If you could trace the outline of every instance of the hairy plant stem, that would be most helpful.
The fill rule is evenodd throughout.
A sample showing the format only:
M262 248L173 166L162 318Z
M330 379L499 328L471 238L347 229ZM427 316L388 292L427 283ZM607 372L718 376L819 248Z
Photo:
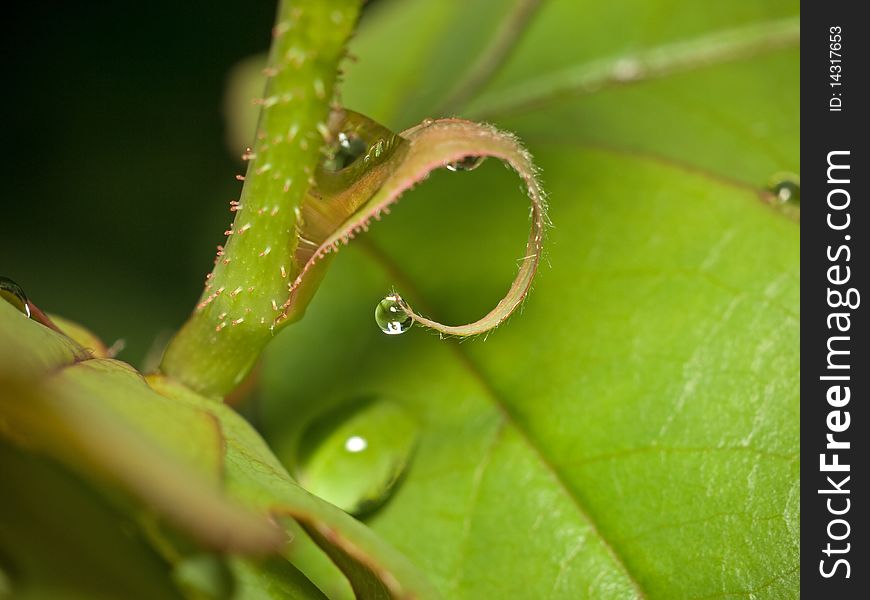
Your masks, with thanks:
M297 210L309 186L328 131L326 125L340 61L358 16L360 0L281 0L266 73L267 81L264 97L255 101L262 106L253 150L247 152L248 167L240 200L230 206L235 215L225 247L219 249L215 265L196 310L168 346L159 370L203 395L223 397L235 388L249 372L264 347L275 333L275 322L288 295L288 287L299 271L292 258L297 244L296 226Z

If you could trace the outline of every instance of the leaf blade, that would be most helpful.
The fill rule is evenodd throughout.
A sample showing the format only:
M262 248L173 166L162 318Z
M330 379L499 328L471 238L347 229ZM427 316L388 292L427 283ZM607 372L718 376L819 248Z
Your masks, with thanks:
M620 597L622 593L583 577L591 571L627 584L602 548L559 546L561 528L581 520L547 513L547 507L576 499L645 595L666 597L746 592L794 594L799 484L796 464L799 307L799 228L772 208L765 188L772 172L798 170L796 50L787 49L601 92L499 122L521 133L543 168L553 202L548 269L543 269L521 315L482 343L474 340L448 352L412 335L387 341L367 323L369 307L378 290L395 283L441 319L462 319L497 294L509 241L520 230L517 216L457 200L451 203L450 227L439 227L437 242L420 243L440 217L424 206L463 193L463 187L435 177L413 195L367 243L338 257L311 314L270 351L267 365L269 437L281 457L291 458L296 425L286 428L285 410L301 421L299 399L317 396L327 406L359 393L385 396L415 412L427 426L407 480L370 524L431 572L440 589L458 597L511 592L510 583L523 572L533 595ZM707 10L681 2L671 12L654 3L580 8L553 1L546 4L507 63L483 92L494 94L570 64L614 58L790 17L797 11L794 3L749 3ZM548 462L565 484L554 500L533 504L546 487L517 485L511 494L502 486L545 474ZM491 441L504 417L485 389L491 388L511 419L506 430L515 450L529 470L512 469L519 459ZM494 174L483 172L478 183L463 183L466 194L496 197L505 186ZM284 359L290 345L317 348L295 368ZM405 106L403 113L429 117L427 102ZM337 349L316 344L330 336L353 341ZM378 85L387 89L401 78L387 70ZM410 522L425 528L422 537L407 534ZM694 566L690 578L673 577L689 563ZM349 89L368 84L350 74ZM507 522L526 524L520 531L504 530ZM459 544L468 517L468 546ZM536 535L547 541L539 548L527 541ZM455 572L463 562L469 567L455 582ZM416 32L410 29L404 42L413 46ZM487 230L477 224L489 209ZM351 105L368 112L370 103Z

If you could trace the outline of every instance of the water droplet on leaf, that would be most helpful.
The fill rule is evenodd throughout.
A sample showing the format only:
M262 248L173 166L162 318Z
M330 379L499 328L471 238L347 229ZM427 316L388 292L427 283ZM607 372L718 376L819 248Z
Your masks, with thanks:
M402 334L413 325L413 318L405 312L401 305L401 299L396 295L388 295L377 304L375 311L375 320L380 329L386 334L391 335L395 335Z
M328 150L325 158L321 161L315 174L317 186L329 191L339 190L351 184L364 173L366 169L386 158L403 142L402 138L380 125L355 112L343 110L335 113L331 116L331 129L339 132Z
M340 132L337 137L337 143L335 147L333 156L324 161L324 168L329 171L337 171L345 168L349 166L366 154L367 148L366 142L355 132L350 131L348 132Z
M4 276L0 276L0 297L25 315L29 318L31 313L27 297L22 288L14 281Z
M769 189L774 195L780 204L800 204L800 180L798 176L787 173L778 173L770 180Z
M382 504L390 496L408 465L418 436L418 424L408 413L394 402L368 398L340 406L314 420L302 436L299 447L297 466L297 479L305 489L352 514L358 515L371 512Z
M482 156L469 155L459 160L448 163L445 165L448 170L456 172L461 171L470 171L475 169L482 164L486 157Z

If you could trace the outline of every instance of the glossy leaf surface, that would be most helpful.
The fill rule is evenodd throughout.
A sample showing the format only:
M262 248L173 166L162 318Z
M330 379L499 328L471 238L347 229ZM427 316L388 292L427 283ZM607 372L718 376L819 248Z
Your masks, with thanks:
M253 428L228 406L202 397L156 375L147 381L126 364L114 360L90 358L73 342L23 315L6 302L0 304L0 358L5 366L14 356L31 370L22 373L0 369L0 436L28 450L55 460L102 489L121 494L146 513L164 520L198 544L218 551L258 556L276 553L291 540L291 554L306 550L311 557L311 543L293 520L307 530L314 541L345 571L352 587L380 589L379 597L433 596L423 578L400 555L343 512L302 490L289 476ZM247 572L247 578L281 586L273 570Z
M535 156L551 199L551 222L544 266L521 312L486 339L444 343L413 328L403 336L384 336L371 321L372 308L394 285L409 302L439 320L465 322L493 304L515 272L510 259L520 250L528 222L514 178L489 163L470 174L438 173L411 192L369 236L339 253L305 319L282 335L269 352L262 422L280 457L289 457L298 443L300 421L362 393L392 398L416 416L423 426L414 462L390 501L366 522L416 562L448 597L510 597L520 590L532 597L788 597L797 595L799 532L799 210L781 210L766 188L774 172L799 173L799 9L793 2L580 4L544 1L493 78L456 111L516 132ZM497 34L492 17L512 14L518 3L481 2L486 20L464 3L393 2L377 7L354 43L359 62L348 70L343 102L397 130L438 113L480 49ZM540 91L532 104L518 92ZM456 27L467 33L457 44Z

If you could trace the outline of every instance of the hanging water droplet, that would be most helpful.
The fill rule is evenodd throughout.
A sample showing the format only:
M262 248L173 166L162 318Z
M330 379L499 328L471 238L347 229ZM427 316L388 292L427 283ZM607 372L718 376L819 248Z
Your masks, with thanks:
M788 173L778 173L772 177L769 185L769 189L774 195L777 201L781 204L800 204L800 180L798 176Z
M31 313L27 297L22 288L16 282L4 276L0 276L0 297L25 315L29 318Z
M402 334L413 325L413 318L402 309L400 296L393 294L387 296L377 304L375 311L375 320L380 329L386 334L391 335L395 335Z
M450 162L445 165L448 170L456 172L461 171L470 171L475 169L482 164L486 157L482 156L470 155L464 157L461 159L456 161Z
M415 420L397 404L383 400L368 398L342 405L314 420L308 427L300 439L296 472L298 481L307 490L352 514L358 515L371 512L388 498L408 466L418 435L418 426Z

